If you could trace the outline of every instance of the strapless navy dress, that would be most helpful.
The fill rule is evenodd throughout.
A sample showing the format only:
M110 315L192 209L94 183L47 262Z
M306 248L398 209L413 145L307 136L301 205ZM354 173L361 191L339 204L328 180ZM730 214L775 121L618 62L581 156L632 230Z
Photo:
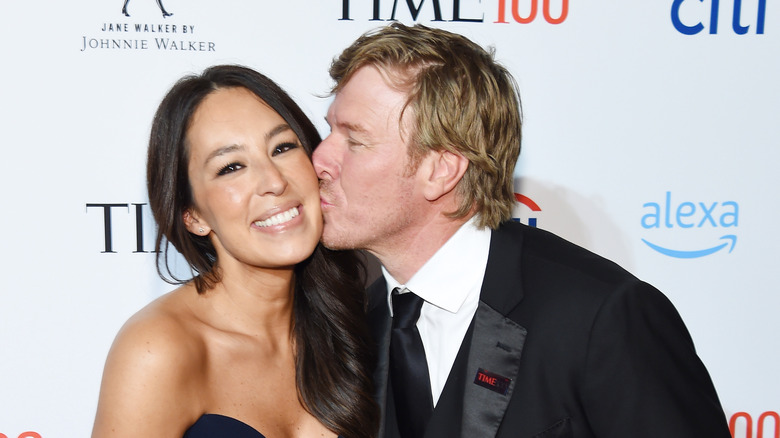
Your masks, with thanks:
M242 421L226 416L215 414L203 414L185 433L183 438L219 438L223 437L248 438L266 438L262 434L252 427Z
M183 438L267 438L255 429L242 421L230 417L217 414L204 414L185 432Z

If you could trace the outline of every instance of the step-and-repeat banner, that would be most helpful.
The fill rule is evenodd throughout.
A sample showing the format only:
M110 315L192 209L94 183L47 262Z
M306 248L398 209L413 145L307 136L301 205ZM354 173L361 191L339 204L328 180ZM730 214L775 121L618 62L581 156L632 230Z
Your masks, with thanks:
M157 278L152 250L154 229L145 194L145 150L152 116L163 94L181 76L218 63L239 63L258 69L286 87L325 135L330 80L326 72L333 57L362 33L395 20L445 28L497 49L495 54L519 82L525 117L524 145L516 173L517 219L559 234L617 262L666 293L680 311L711 374L736 438L777 438L780 428L780 351L779 237L776 220L780 217L780 6L767 0L656 0L652 1L578 0L87 0L63 1L5 1L0 9L0 115L3 258L0 271L0 438L76 438L90 435L105 356L118 329L131 314L173 287Z

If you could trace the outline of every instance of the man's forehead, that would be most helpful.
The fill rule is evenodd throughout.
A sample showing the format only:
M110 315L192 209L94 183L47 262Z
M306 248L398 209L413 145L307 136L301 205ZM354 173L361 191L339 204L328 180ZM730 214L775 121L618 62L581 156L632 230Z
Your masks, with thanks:
M413 107L407 105L408 94L390 83L388 78L382 69L371 66L364 66L353 74L338 91L334 92L334 98L328 110L326 121L331 128L347 131L353 134L361 135L365 142L372 138L384 138L390 131L396 131L403 140L407 138L413 124L414 112Z
M330 110L329 112L329 116L325 117L325 120L329 126L333 127L337 127L354 132L361 133L367 133L368 129L364 125L357 121L353 121L338 117L334 116L330 116Z

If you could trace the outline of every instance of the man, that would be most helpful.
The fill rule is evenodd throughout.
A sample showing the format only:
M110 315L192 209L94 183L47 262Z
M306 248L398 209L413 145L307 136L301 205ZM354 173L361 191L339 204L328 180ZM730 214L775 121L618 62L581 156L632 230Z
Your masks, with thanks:
M711 381L676 310L662 294L609 261L546 232L509 221L514 203L513 173L520 146L521 128L519 99L512 76L494 61L492 55L462 36L422 26L409 27L397 23L362 36L335 60L329 72L335 81L334 99L326 117L332 132L314 151L313 162L321 182L321 203L325 220L323 243L332 248L363 248L376 256L382 264L382 277L369 288L369 316L378 345L379 363L375 375L377 396L383 412L382 437L475 437L730 437L725 417Z

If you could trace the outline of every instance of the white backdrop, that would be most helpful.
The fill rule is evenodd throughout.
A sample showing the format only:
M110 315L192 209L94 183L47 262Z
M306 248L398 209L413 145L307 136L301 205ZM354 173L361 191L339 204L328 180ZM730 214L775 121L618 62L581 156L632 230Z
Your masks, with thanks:
M679 309L712 376L736 437L777 438L780 425L779 335L778 246L780 135L780 12L765 0L661 0L641 2L598 0L415 0L416 18L405 0L162 1L171 16L164 19L154 0L131 0L128 17L122 14L123 0L4 2L0 8L2 159L0 229L4 234L0 300L0 438L82 437L90 434L104 359L117 330L132 313L171 288L156 277L152 252L154 225L145 204L144 169L146 143L152 115L164 92L181 76L216 63L240 63L256 68L276 80L298 100L325 135L329 61L364 31L387 23L396 7L395 19L446 28L496 48L497 58L516 75L525 112L524 146L516 174L517 192L525 197L516 215L612 259L665 292ZM110 240L107 244L106 211L110 214Z

